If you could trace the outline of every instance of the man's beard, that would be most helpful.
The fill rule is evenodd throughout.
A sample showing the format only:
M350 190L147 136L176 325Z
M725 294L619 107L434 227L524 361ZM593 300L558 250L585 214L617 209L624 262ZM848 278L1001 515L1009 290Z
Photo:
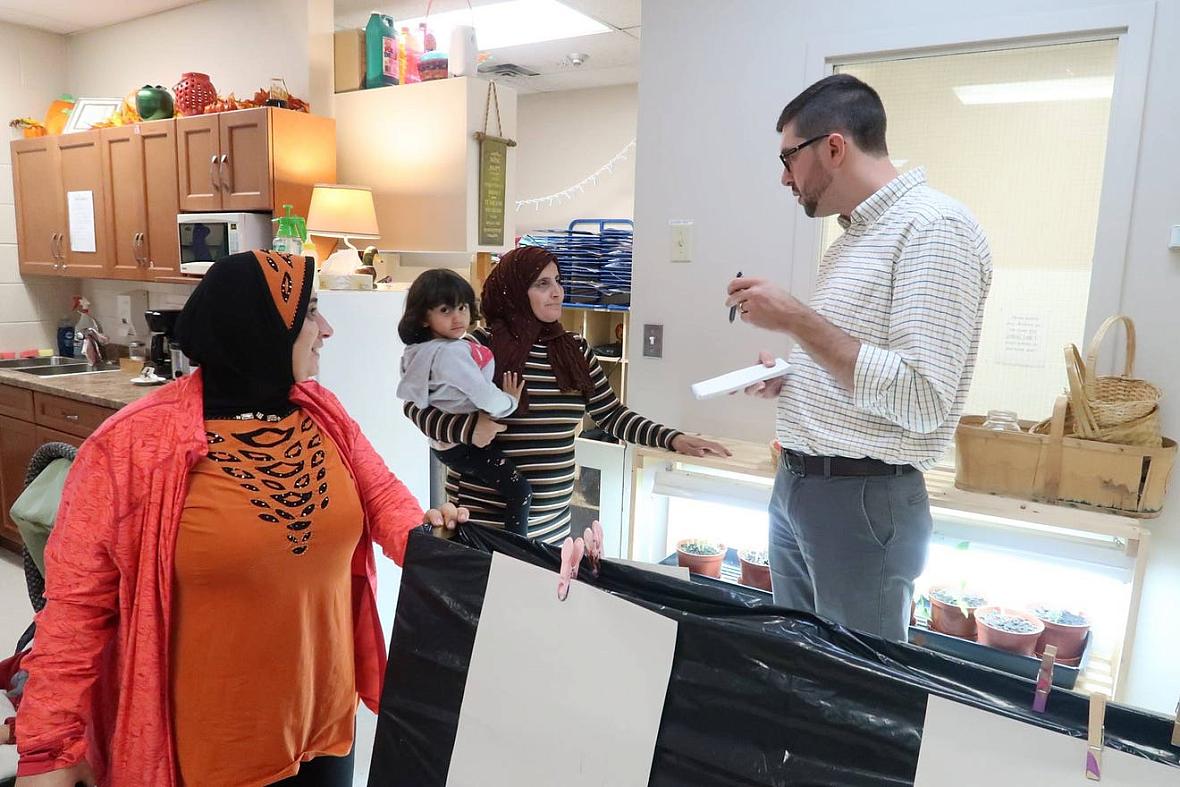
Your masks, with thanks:
M817 215L818 203L831 184L832 179L830 174L824 173L822 181L813 188L809 188L807 193L799 192L802 198L801 203L805 213L809 218L813 218Z

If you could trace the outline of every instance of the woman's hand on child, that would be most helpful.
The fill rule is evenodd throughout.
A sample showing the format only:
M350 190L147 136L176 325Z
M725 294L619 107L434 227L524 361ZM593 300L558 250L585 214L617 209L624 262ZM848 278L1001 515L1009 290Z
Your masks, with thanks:
M514 372L505 372L501 384L501 390L518 401L519 401L524 390L525 382L521 374Z
M472 444L480 448L487 447L497 435L508 427L496 421L486 414L481 412L478 417L477 423L474 430L472 438Z

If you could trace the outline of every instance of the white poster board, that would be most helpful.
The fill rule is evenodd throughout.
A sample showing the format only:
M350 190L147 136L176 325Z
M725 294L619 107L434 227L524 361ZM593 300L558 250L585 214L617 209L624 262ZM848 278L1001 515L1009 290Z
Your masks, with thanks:
M493 556L462 703L447 781L448 787L525 787L556 785L563 787L647 787L676 643L676 622L575 580L564 603L556 598L558 574L497 553Z
M1103 753L1101 782L1090 781L1084 775L1088 742L930 695L914 787L996 787L1143 787L1180 787L1180 770L1108 748Z

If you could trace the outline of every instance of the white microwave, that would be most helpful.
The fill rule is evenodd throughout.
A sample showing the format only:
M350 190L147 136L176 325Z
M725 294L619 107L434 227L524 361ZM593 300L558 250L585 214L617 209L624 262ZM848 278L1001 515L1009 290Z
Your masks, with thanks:
M219 212L215 213L186 213L177 215L180 268L182 274L203 275L216 260L229 255L254 249L269 249L272 244L272 218L270 214L243 212Z

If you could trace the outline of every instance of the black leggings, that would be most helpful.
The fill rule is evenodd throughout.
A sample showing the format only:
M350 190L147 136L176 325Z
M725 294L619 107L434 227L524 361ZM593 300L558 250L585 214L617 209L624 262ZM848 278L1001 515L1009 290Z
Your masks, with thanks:
M532 495L531 485L517 470L514 464L498 449L491 446L481 448L471 445L461 444L446 450L433 452L439 460L462 475L474 477L484 484L498 491L505 502L505 512L504 529L527 538Z
M343 757L320 756L301 764L299 772L295 775L274 783L274 787L352 787L354 772L354 764L355 748Z

